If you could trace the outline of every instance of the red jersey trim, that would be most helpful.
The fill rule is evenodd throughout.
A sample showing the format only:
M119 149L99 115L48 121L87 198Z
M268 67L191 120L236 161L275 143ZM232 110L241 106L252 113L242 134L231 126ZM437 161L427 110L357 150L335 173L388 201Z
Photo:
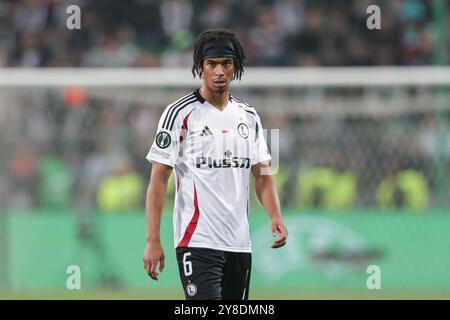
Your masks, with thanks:
M178 246L179 247L187 247L197 226L199 218L200 212L199 213L197 194L195 186L195 182L194 185L194 214L190 222L187 227L183 237Z

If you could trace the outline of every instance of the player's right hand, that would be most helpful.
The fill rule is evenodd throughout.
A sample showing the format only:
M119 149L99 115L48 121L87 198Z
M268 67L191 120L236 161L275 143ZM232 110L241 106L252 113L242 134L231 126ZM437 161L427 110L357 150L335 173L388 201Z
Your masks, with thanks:
M288 230L281 217L276 217L278 218L273 218L271 221L271 225L272 235L274 236L278 236L278 239L273 243L274 244L270 247L275 249L283 247L286 244L288 236Z
M164 268L165 258L164 252L162 246L160 242L154 242L152 243L148 243L145 249L143 258L144 268L149 276L154 280L158 280L158 275L160 275L156 272L159 262L159 271L162 272Z

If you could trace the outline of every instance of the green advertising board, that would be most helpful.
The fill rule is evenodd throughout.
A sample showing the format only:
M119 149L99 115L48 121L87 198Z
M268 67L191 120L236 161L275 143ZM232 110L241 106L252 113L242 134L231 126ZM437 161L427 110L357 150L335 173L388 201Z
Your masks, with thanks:
M289 232L289 240L285 247L276 250L270 248L273 239L269 227L269 219L262 211L251 214L251 229L253 248L253 262L251 288L252 292L276 292L284 290L295 292L318 290L332 291L347 290L367 290L376 273L381 290L425 292L436 291L450 292L450 215L439 213L418 214L408 213L355 212L346 214L304 213L290 211L284 213ZM75 213L71 211L52 213L40 212L9 214L7 219L9 233L8 246L9 289L13 291L40 290L65 290L69 266L74 265L80 267L82 289L94 289L105 287L132 290L142 290L155 293L166 290L182 293L173 246L172 217L169 213L163 215L161 235L166 256L166 266L157 283L147 276L143 267L142 258L145 245L146 222L144 213L103 214L95 213L94 232L81 237Z

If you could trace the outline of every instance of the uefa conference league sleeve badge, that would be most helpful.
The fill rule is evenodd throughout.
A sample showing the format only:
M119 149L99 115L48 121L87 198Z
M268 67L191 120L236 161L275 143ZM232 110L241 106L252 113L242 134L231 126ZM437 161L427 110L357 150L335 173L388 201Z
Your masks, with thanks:
M156 139L156 143L159 148L164 149L165 149L170 146L171 142L171 137L169 133L164 131L161 131L157 134Z

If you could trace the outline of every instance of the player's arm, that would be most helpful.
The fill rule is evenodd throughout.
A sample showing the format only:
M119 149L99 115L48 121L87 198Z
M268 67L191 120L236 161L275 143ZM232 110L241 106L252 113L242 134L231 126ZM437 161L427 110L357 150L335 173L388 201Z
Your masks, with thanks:
M158 280L158 274L156 271L159 262L159 271L162 272L164 267L165 259L160 237L160 233L161 217L165 201L167 189L168 180L172 171L172 167L158 162L153 162L150 182L148 188L146 198L147 239L147 243L143 259L144 264L147 274L154 280Z
M272 248L278 248L284 246L287 240L288 235L288 231L283 221L281 213L280 204L274 180L272 175L270 172L270 166L268 161L263 161L252 166L252 171L255 181L255 189L259 200L271 218L270 226L273 236L278 235L278 239L273 243Z

